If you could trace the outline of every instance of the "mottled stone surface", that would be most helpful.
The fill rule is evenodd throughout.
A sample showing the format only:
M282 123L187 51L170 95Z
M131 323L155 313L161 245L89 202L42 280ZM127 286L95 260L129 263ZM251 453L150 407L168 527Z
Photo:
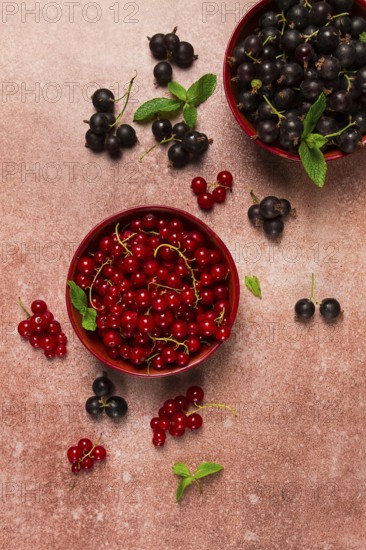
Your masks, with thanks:
M139 550L169 549L318 550L365 549L364 337L365 301L365 158L364 151L330 165L327 185L319 191L309 182L298 164L279 159L260 149L243 134L226 106L221 79L224 50L239 13L249 8L249 2L139 1L74 5L74 23L66 3L40 3L35 16L24 11L35 3L2 3L1 228L2 261L1 340L1 403L2 450L0 454L1 503L0 508L2 548L67 550L73 547ZM96 423L85 416L84 407L93 380L103 369L72 335L64 300L65 275L75 246L96 222L125 207L158 203L188 209L215 229L233 253L241 279L255 273L262 282L263 301L256 299L243 287L233 338L203 365L184 375L161 380L141 380L110 373L118 392L127 398L130 408L128 418L118 427L105 417ZM138 127L139 144L116 163L104 155L94 155L83 147L84 120L93 112L89 98L96 85L111 87L121 96L135 69L139 72L131 103L126 112L128 122L138 104L162 92L153 88L153 64L145 36L172 29L177 23L180 37L193 42L200 58L188 72L174 67L175 78L186 86L207 71L219 74L218 92L199 109L199 127L215 140L203 162L180 171L169 170L164 150L157 150L140 164L137 157L153 142L149 127ZM208 402L230 403L239 410L238 418L213 409L204 414L204 428L179 440L170 439L161 451L152 446L149 421L165 399L185 391L191 383L203 384ZM20 339L15 329L22 316L16 302L19 295L28 305L35 297L44 297L69 334L68 358L50 362ZM251 228L245 218L252 188L261 196L270 193L288 197L297 209L298 217L288 221L282 241L270 245L261 231ZM293 306L297 299L308 295L311 271L315 271L319 298L338 297L344 311L343 320L328 326L318 316L306 327L293 322ZM208 215L199 210L189 187L192 176L203 175L212 180L220 169L232 170L236 189L225 205L219 205ZM178 506L173 499L177 481L170 468L175 461L184 461L192 468L205 459L223 463L225 472L205 481L203 496L192 486ZM84 436L96 439L100 432L110 457L90 474L71 476L65 450Z

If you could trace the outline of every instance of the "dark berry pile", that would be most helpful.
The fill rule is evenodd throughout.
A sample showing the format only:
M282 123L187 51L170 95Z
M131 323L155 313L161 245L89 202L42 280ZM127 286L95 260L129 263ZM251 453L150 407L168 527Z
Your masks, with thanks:
M275 0L276 11L267 11L259 19L257 29L236 45L229 62L233 69L233 76L237 89L236 98L238 106L253 123L259 139L266 144L275 144L285 150L296 152L304 128L303 121L310 107L323 91L327 97L327 106L314 131L328 138L324 150L335 146L347 153L355 151L366 131L366 35L359 36L366 31L366 21L363 17L349 15L354 0L334 0L302 3L295 0Z
M192 386L186 391L186 396L180 395L173 399L169 399L164 402L163 406L159 409L158 416L151 419L150 425L154 432L152 442L157 447L162 447L166 439L166 431L169 431L170 435L177 437L181 436L185 433L186 427L194 431L200 428L203 422L202 416L196 412L186 413L190 404L197 404L203 402L204 393L202 388L198 386Z
M31 305L32 315L26 310L21 302L20 303L23 310L27 315L27 319L20 322L18 326L18 332L23 338L28 339L32 347L38 349L42 349L46 358L62 357L66 354L67 350L66 346L67 342L67 335L61 331L61 326L59 322L55 320L53 314L49 311L46 303L42 300L34 300Z
M149 46L153 56L158 60L162 60L157 64L155 66L153 72L156 82L162 86L166 86L172 79L173 70L172 69L171 62L175 63L182 68L187 68L191 66L193 62L198 56L194 54L194 48L189 42L181 41L176 33L178 27L175 27L171 33L166 34L158 33L149 38Z
M84 438L79 441L77 446L73 446L68 449L67 454L68 460L72 465L71 470L74 474L78 474L81 469L86 470L90 470L93 466L95 461L99 462L106 458L106 451L104 447L97 444L93 444L91 440L87 438Z
M124 398L117 396L110 396L105 402L102 398L110 395L113 391L113 385L109 378L105 374L93 381L92 389L95 395L87 399L85 406L87 413L93 416L99 416L105 411L110 418L118 419L123 417L127 413L128 407L127 403Z
M93 114L88 122L90 129L85 133L86 146L95 152L107 151L112 155L117 156L121 156L122 148L132 148L137 142L137 138L136 133L133 127L127 124L122 124L117 127L117 120L113 112L116 101L113 92L107 89L99 89L92 95L92 101L97 112Z
M216 181L208 184L203 177L196 177L192 179L191 186L192 190L197 197L197 201L200 208L204 210L211 210L215 203L224 203L226 196L228 190L232 191L233 181L233 175L228 171L222 171L217 174Z
M261 201L250 206L247 213L250 221L255 227L262 227L266 235L270 237L275 237L281 235L284 230L284 219L291 213L291 204L286 198L279 199L273 196L267 196L261 200Z
M191 161L197 160L207 151L208 147L212 142L205 134L192 129L184 122L178 122L173 126L169 119L159 118L152 122L152 132L159 145L161 144L172 143L168 150L168 158L172 166L176 168L181 168L185 166ZM140 157L142 158L157 146L153 146Z
M205 345L227 340L230 335L230 304L229 285L230 271L224 259L200 231L186 229L179 218L160 218L151 212L141 217L135 217L127 227L119 229L119 225L111 232L100 239L98 246L78 260L75 283L87 292L89 305L97 311L96 323L98 333L112 359L123 358L139 369L149 369L162 370L171 366L184 367Z

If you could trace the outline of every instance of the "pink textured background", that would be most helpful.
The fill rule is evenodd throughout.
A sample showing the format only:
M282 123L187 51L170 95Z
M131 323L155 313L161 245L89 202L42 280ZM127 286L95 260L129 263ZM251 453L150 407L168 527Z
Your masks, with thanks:
M1 194L2 263L1 338L1 378L0 529L3 548L69 549L73 547L142 550L157 549L332 550L365 549L364 335L365 303L365 156L363 151L330 165L326 187L319 191L307 179L300 166L268 155L242 134L227 107L221 79L224 48L240 14L252 4L245 2L150 1L102 3L100 21L90 22L96 12L85 1L76 6L72 23L67 5L40 2L39 21L18 2L2 3ZM117 427L107 417L95 422L85 416L84 407L92 382L103 369L72 335L64 302L65 278L73 249L96 222L122 208L157 202L189 210L214 228L232 251L242 281L245 275L256 274L262 282L263 300L258 300L244 288L233 337L213 358L186 375L158 381L138 380L111 372L117 391L129 401L129 416ZM96 86L112 87L119 96L137 68L136 85L126 122L140 103L161 93L153 87L152 61L145 36L171 30L176 24L181 38L192 42L200 58L189 72L174 68L175 79L187 85L208 71L219 75L218 92L199 109L199 127L215 140L202 164L179 171L168 169L166 153L160 149L139 164L136 159L153 142L150 127L138 127L139 145L114 163L105 154L96 156L83 147L84 120L93 112L89 98ZM204 414L204 428L179 440L170 439L161 451L152 447L149 421L165 399L185 391L192 382L204 385L207 402L229 403L240 411L237 419L215 409ZM19 294L27 304L42 296L70 335L67 358L50 362L18 337L16 327L22 316L16 302ZM298 218L288 221L282 241L271 245L245 220L250 188L261 194L285 195L298 210ZM329 296L338 298L344 310L343 320L329 327L317 315L307 327L294 322L293 307L296 300L309 294L310 272L315 271L319 299ZM190 180L197 174L212 180L220 169L231 169L235 178L234 195L208 215L200 212L190 190ZM87 475L71 476L65 450L82 436L96 439L101 432L110 458ZM178 506L173 498L178 480L171 472L173 462L184 461L193 468L204 459L221 462L226 470L215 478L205 480L203 496L192 486ZM119 22L114 20L119 5Z

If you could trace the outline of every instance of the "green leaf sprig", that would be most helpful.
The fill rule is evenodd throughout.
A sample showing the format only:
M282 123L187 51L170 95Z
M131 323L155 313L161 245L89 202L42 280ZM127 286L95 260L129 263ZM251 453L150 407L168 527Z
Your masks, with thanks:
M147 120L156 115L167 113L172 113L177 114L182 111L184 120L190 128L194 128L196 124L198 115L197 108L200 104L207 100L215 91L217 84L217 76L211 73L204 75L190 86L187 91L179 82L172 81L168 85L169 91L175 97L171 98L158 98L152 99L144 103L135 111L133 120L137 122L142 122Z
M245 276L245 280L244 281L246 286L251 293L255 296L261 299L262 299L262 296L260 282L257 276L253 275L254 276Z
M82 317L82 326L85 330L92 331L96 331L96 319L97 313L95 309L87 307L88 299L87 301L87 296L83 289L77 285L74 281L70 280L67 283L69 287L70 291L70 299L72 304L80 313Z
M177 502L181 499L186 488L194 482L196 483L199 489L202 494L202 486L199 480L210 475L217 473L224 469L222 465L212 462L204 462L199 465L195 473L192 475L186 463L178 462L173 465L173 472L182 478L179 483L177 488L176 495L176 500Z

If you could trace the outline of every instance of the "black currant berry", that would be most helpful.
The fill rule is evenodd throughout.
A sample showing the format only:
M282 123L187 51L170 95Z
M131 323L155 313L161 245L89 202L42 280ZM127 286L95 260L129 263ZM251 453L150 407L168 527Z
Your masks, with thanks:
M158 33L154 35L149 39L149 47L154 57L159 60L164 59L167 57L167 51L164 42L165 35L161 33Z
M273 11L268 11L263 14L260 18L259 22L259 26L262 28L267 27L279 27L280 24L279 21L278 15Z
M134 146L136 144L137 140L136 132L135 132L134 128L127 124L123 124L117 128L116 134L120 142L121 146L121 147L130 148Z
M114 109L114 96L113 92L108 89L103 89L103 88L95 91L92 97L92 101L93 105L98 112L112 112Z
M169 119L156 119L152 124L152 132L154 136L158 141L162 141L164 139L168 139L171 137L172 133L172 125Z
M116 122L116 118L112 112L107 112L102 114L106 117L108 121L109 127L107 131L113 131L113 127L112 127L115 123Z
M205 138L198 132L194 130L189 130L184 136L181 145L187 152L197 154L204 150L205 144Z
M98 416L103 413L103 407L101 407L100 401L98 397L97 396L93 396L89 398L88 398L85 404L85 408L87 413L92 416Z
M291 28L304 29L309 23L309 12L302 4L297 4L290 8L286 15L287 23Z
M338 31L335 27L331 26L324 26L319 29L317 36L317 43L319 52L324 54L328 54L333 52L337 48L339 41Z
M295 312L297 317L302 320L307 320L313 317L313 316L315 312L315 306L313 302L310 300L305 298L297 301L295 305Z
M265 219L263 224L263 228L266 235L270 237L273 237L278 236L283 233L284 229L284 224L283 220L279 217L278 218L270 219Z
M259 204L254 204L249 207L247 214L250 221L254 226L258 227L262 225L263 225L264 219L260 212Z
M111 418L121 418L127 413L128 407L127 403L124 398L117 396L112 396L106 401L107 407L105 407L105 411L107 415Z
M164 40L164 44L167 50L171 52L175 51L179 46L180 44L180 40L178 36L173 32L165 35Z
M104 146L105 136L102 134L96 134L89 129L85 134L86 146L95 152L100 152L104 150Z
M333 320L337 318L340 314L341 312L341 307L339 303L336 299L332 298L329 298L322 300L319 310L321 315L326 319L329 320Z
M89 125L92 132L96 134L106 134L109 129L109 123L107 118L105 114L100 112L97 112L92 115L89 121Z
M186 133L190 130L189 126L184 122L183 121L175 124L172 129L172 134L178 139L182 139Z
M189 154L183 147L180 143L175 143L169 148L168 153L168 157L169 159L172 163L174 167L182 167L186 165L189 161Z
M303 38L300 32L296 29L286 29L283 35L282 40L282 45L284 49L288 52L293 52L299 45L303 43Z
M296 97L295 91L290 88L284 88L274 93L274 103L275 107L279 110L286 110L290 108L294 104Z
M186 68L190 66L195 59L194 48L189 42L181 41L177 49L173 53L173 58L177 65L182 68Z
M278 217L281 213L282 210L281 205L281 201L276 197L272 196L268 196L263 198L259 206L259 210L262 216L266 219L272 219Z
M356 125L358 129L359 129L361 133L366 133L366 109L361 109L363 110L358 111L352 118L355 123L356 121Z
M111 153L116 153L119 151L121 146L120 141L116 135L112 134L108 134L105 139L104 145L106 150Z
M274 120L262 120L258 122L256 130L258 137L265 143L269 144L274 142L278 138L279 132L279 128L277 124Z
M172 75L173 73L171 65L166 61L160 61L154 68L153 73L157 83L160 85L164 86L168 84L172 79Z
M105 376L101 376L94 380L92 387L92 389L96 396L100 397L105 396L109 394L113 391L113 385L110 379Z
M316 126L316 132L324 136L328 135L333 134L339 131L339 126L336 120L332 117L327 116L323 115L319 120Z
M352 44L340 43L336 49L333 54L339 61L342 69L347 69L351 68L354 64L357 56L356 51Z
M281 207L281 211L282 217L285 217L289 215L292 209L291 204L287 199L282 198L280 199Z
M242 84L245 85L250 83L256 76L256 70L254 64L248 61L245 61L239 65L237 71L237 77Z
M314 3L310 11L310 23L319 27L325 25L328 21L333 12L331 5L327 2L323 1L318 2Z
M247 90L244 91L239 93L237 97L238 105L237 103L238 108L245 111L250 113L255 112L257 108L259 103L258 94L254 94Z
M362 135L360 131L355 127L351 127L344 131L339 135L336 139L337 144L342 151L346 153L351 153L357 149L360 144L362 139Z
M354 1L355 0L330 0L330 4L334 7L335 11L340 13L347 12L350 10L353 5Z

